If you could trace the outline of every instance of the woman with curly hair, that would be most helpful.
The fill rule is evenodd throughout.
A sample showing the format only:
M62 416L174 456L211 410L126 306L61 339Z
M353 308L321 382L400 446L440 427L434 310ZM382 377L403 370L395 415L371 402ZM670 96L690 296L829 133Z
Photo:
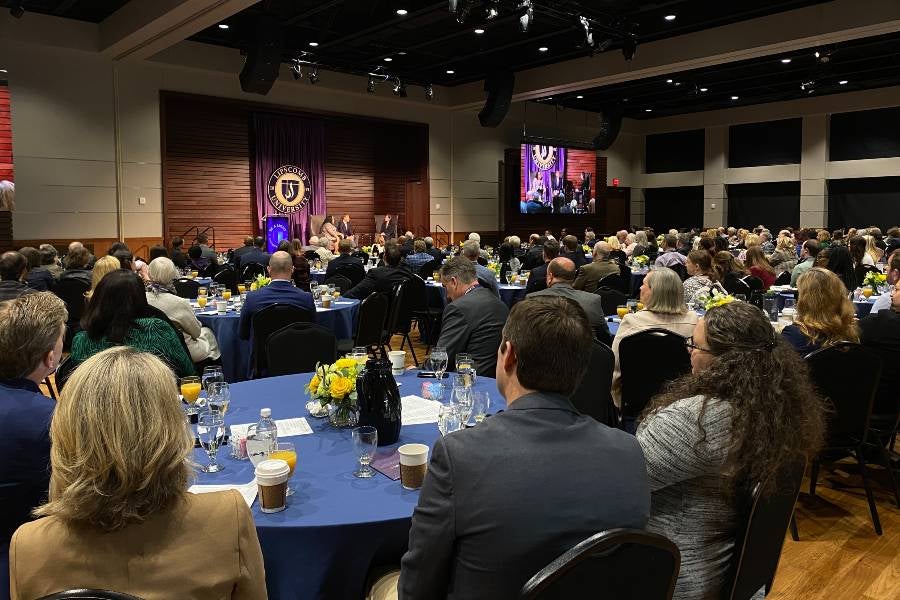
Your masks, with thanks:
M793 240L790 236L782 235L777 238L775 251L768 257L769 262L777 275L786 272L790 273L797 264L798 260Z
M690 340L692 373L674 382L652 402L636 433L645 455L651 491L651 514L647 529L672 538L681 552L682 562L674 597L678 600L702 600L721 597L721 589L729 573L735 542L738 508L754 483L765 480L799 457L812 457L822 444L824 428L823 403L814 392L803 360L777 335L762 311L748 303L736 301L710 309L698 322Z
M753 246L746 251L745 265L749 270L752 275L758 278L762 281L763 285L762 291L767 291L770 286L774 284L776 277L775 269L773 269L760 246Z
M848 292L837 275L826 269L814 267L798 279L798 297L795 316L793 324L784 328L782 335L803 356L821 348L830 346L842 341L858 342L859 336L858 327L856 323L854 306L848 297Z

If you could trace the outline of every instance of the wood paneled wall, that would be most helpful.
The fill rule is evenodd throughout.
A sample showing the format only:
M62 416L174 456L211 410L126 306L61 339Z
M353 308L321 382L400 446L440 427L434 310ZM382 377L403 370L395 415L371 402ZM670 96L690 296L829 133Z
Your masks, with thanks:
M216 98L163 92L161 96L163 143L163 189L164 235L167 241L193 227L214 226L217 248L239 247L246 233L258 233L256 226L250 146L250 122L253 111L261 109L325 120L326 168L326 212L339 219L342 214L350 213L356 233L373 233L374 215L388 212L399 215L400 228L406 228L406 183L420 180L426 188L421 212L424 216L424 232L428 230L428 131L426 125L368 119L345 115L309 114L290 108Z

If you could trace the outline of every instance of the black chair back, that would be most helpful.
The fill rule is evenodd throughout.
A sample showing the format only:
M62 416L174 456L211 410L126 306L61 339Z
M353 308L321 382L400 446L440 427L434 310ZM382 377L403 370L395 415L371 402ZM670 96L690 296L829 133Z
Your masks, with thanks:
M791 275L792 275L791 271L784 271L776 277L774 284L779 286L784 285L790 285Z
M622 290L626 295L630 295L631 293L632 269L626 264L620 264L620 275L622 279Z
M403 282L396 288L394 301L391 306L388 334L403 334L408 335L411 327L413 312L422 308L425 303L425 283L419 276L414 276L408 280Z
M335 275L339 275L346 278L350 284L350 289L360 283L365 276L366 272L363 266L358 264L344 264L336 266L333 272Z
M770 591L777 569L786 532L790 523L799 493L806 465L805 457L794 457L774 479L755 483L744 498L738 500L742 505L737 522L735 546L729 577L723 585L723 600L750 600L759 589L765 587L766 595Z
M315 315L309 311L298 307L276 303L264 308L253 315L251 322L254 343L252 348L253 378L264 377L267 369L267 360L266 345L270 335L283 328L294 323L313 323Z
M608 316L617 314L617 307L627 303L627 296L621 290L605 286L598 286L594 293L600 296L603 309L604 315Z
M519 596L520 600L570 600L592 598L607 598L619 600L668 600L672 597L680 568L681 556L676 545L663 536L638 529L612 529L595 534L563 554L534 576L523 587Z
M241 266L240 279L242 282L255 279L261 275L265 276L267 273L267 267L261 263L251 262Z
M417 273L423 280L426 280L434 274L434 272L439 270L443 262L439 259L433 259L433 260L425 264L420 267Z
M79 364L69 356L62 360L58 366L54 377L57 390L61 395L64 386L71 375Z
M176 293L179 297L191 299L196 299L199 293L198 291L200 286L198 282L192 279L184 278L179 278L174 281L174 285Z
M86 300L84 295L90 288L90 284L83 279L71 278L66 278L58 281L52 292L64 302L68 313L67 322L67 327L64 339L64 350L70 349L72 339L77 332L81 330L80 324L86 305Z
M345 293L350 290L353 286L352 282L346 277L342 275L338 274L333 274L324 281L324 285L333 285L341 290L341 293Z
M308 250L304 252L304 256L307 260L311 262L319 259L320 258L317 252L313 250Z
M337 357L336 339L334 333L325 327L311 323L294 323L276 331L270 335L266 343L267 369L268 376L274 376L313 372L318 363L331 364Z
M214 282L230 290L234 293L237 292L236 281L237 277L233 268L226 265L221 268L212 278Z
M586 371L578 387L569 399L577 410L583 414L591 416L599 422L608 425L615 425L613 402L610 392L615 362L615 356L609 347L595 339L592 345L592 354Z
M690 357L683 337L668 330L654 328L623 338L619 344L619 360L621 376L621 394L623 415L634 418L640 415L652 397L660 391L665 383L676 379L690 371ZM658 357L665 357L665 360L654 360Z
M625 252L621 250L611 250L609 254L609 258L614 261L621 265L625 264L627 261L627 256Z
M41 597L37 600L143 600L139 597L123 593L109 590L89 589L75 589L55 593Z
M352 256L353 256L360 259L365 266L369 260L369 254L365 252L360 250L353 253Z
M685 265L679 263L675 263L667 267L669 268L677 273L682 281L684 281L688 278L688 274Z
M627 295L629 291L625 289L625 281L620 273L612 273L605 276L598 281L598 288L603 287L619 291ZM614 309L612 314L616 314ZM630 279L629 281L629 287L630 285Z
M818 350L806 356L812 380L822 397L827 399L832 408L829 420L827 447L854 447L865 438L882 367L882 360L877 353L859 344L847 342L843 342Z
M354 345L368 348L381 345L389 308L389 299L384 293L376 292L366 297L360 304L358 316L358 325Z

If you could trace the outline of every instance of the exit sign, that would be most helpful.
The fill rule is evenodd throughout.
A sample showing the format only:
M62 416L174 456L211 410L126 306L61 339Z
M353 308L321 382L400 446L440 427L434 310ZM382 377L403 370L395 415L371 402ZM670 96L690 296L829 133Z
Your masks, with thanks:
M613 178L611 183L612 187L619 187L620 183L620 179L618 178Z

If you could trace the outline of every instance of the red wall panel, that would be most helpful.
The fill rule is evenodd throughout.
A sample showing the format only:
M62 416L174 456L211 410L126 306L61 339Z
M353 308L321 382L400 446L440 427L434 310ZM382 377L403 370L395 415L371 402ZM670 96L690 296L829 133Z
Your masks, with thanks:
M4 180L14 181L12 143L11 119L10 106L10 96L8 87L6 82L0 82L0 180Z

